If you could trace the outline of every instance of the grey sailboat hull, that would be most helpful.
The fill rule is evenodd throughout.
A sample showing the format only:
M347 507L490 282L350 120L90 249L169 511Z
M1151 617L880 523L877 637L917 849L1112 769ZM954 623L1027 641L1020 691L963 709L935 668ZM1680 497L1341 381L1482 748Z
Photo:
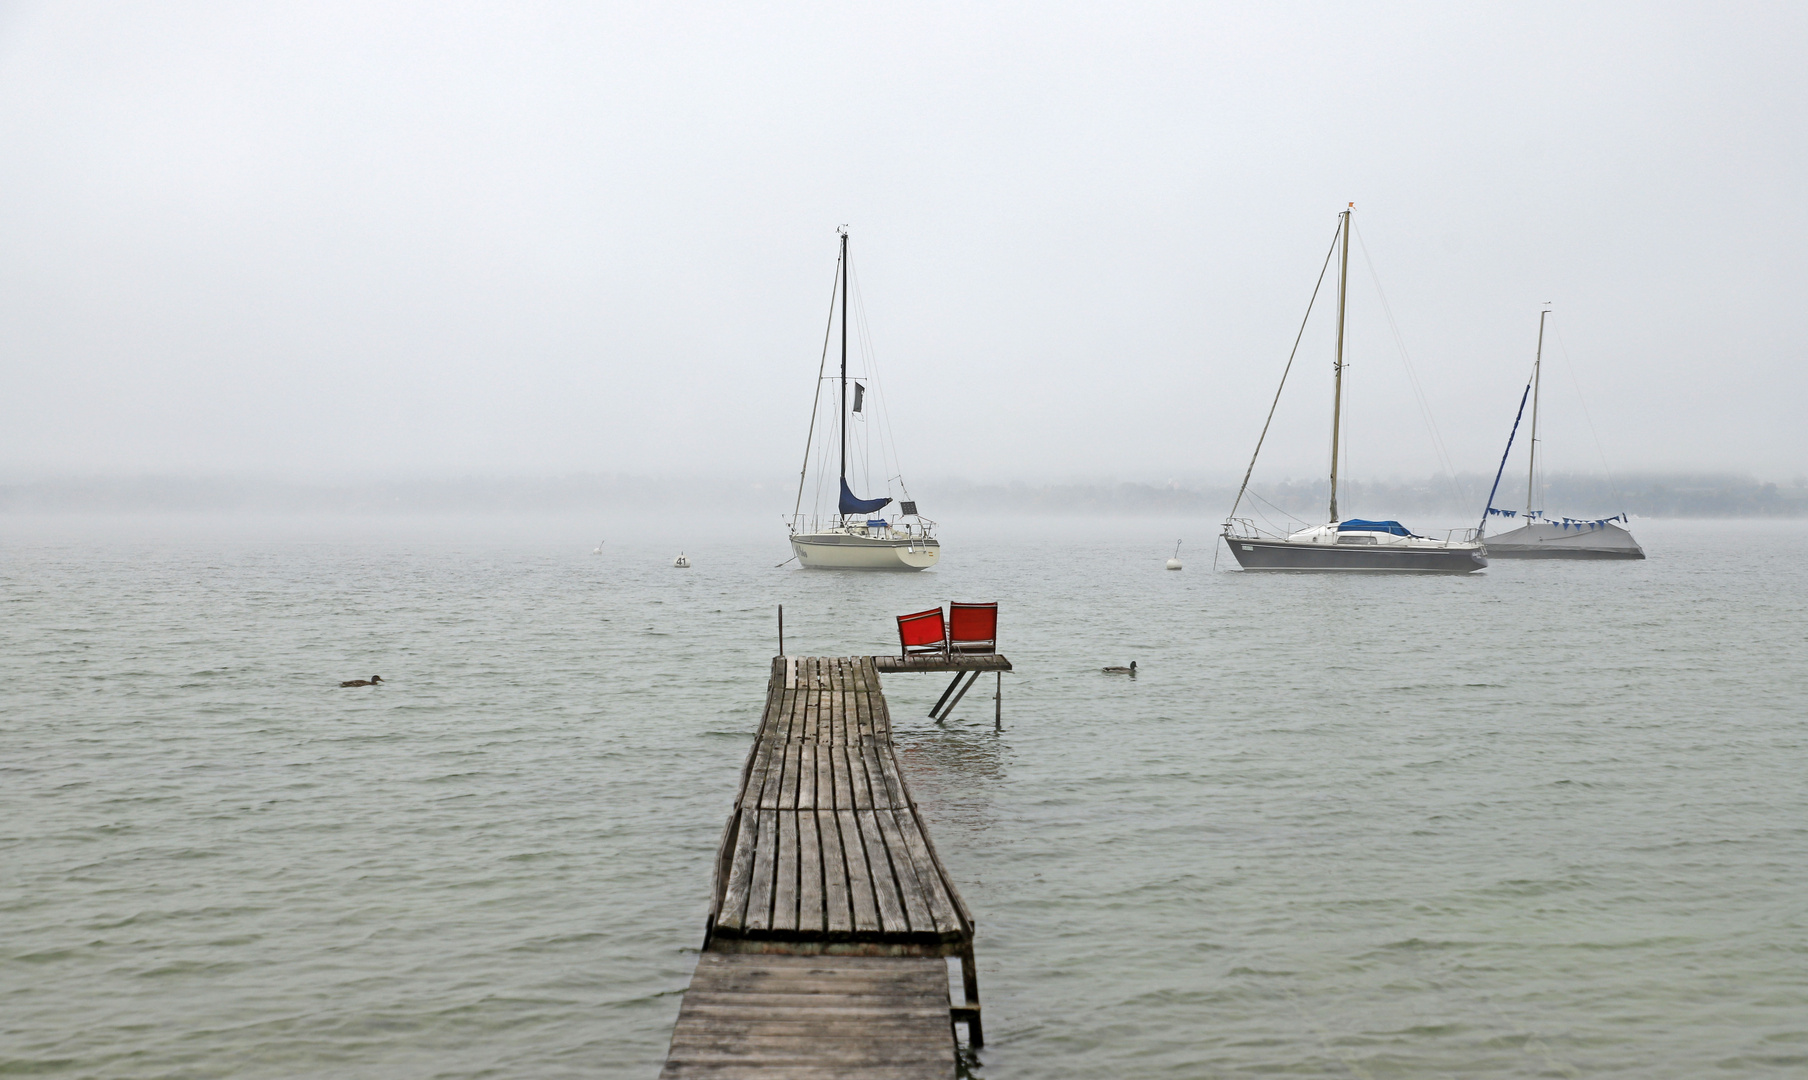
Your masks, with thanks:
M1489 549L1468 545L1445 547L1417 547L1374 545L1298 543L1269 539L1225 537L1233 555L1244 570L1285 571L1379 572L1466 574L1487 567Z
M1551 522L1536 522L1486 539L1487 550L1492 559L1640 560L1646 557L1642 549L1627 530L1611 523L1565 526Z

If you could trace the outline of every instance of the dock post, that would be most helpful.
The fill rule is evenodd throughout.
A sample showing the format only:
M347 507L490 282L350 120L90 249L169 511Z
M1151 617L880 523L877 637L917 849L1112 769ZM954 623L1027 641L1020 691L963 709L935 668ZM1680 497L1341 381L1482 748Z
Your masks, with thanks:
M785 655L783 639L783 608L781 603L778 607L778 655L782 657Z
M997 684L995 694L995 732L1002 732L1002 671L998 671L997 676Z
M960 957L966 1007L963 1011L968 1027L969 1044L974 1050L983 1047L984 1041L979 998L976 964L970 944Z

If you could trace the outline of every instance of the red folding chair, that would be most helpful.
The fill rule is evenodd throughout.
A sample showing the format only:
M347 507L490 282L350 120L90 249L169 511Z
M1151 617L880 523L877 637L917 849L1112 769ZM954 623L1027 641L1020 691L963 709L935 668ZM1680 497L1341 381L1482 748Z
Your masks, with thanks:
M956 653L996 653L997 603L969 603L951 602L949 606L949 651Z
M947 651L947 630L942 610L938 608L913 614L897 616L897 620L903 656Z

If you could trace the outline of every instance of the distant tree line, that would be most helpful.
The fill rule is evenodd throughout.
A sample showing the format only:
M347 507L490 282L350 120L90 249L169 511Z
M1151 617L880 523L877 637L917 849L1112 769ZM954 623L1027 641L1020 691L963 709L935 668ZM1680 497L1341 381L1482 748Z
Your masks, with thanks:
M1612 478L1582 474L1558 474L1545 477L1538 506L1551 515L1596 518L1621 513L1649 517L1788 517L1808 515L1808 483L1798 480L1788 485L1729 475L1645 474ZM974 485L955 483L937 492L938 503L963 509L984 508L1022 513L1223 517L1236 497L1235 486L1131 483ZM1413 514L1480 518L1493 477L1462 473L1454 478L1346 482L1342 487L1339 508L1342 516L1397 516ZM1327 479L1253 483L1238 516L1258 509L1290 515L1301 522L1322 521L1329 505ZM1493 505L1513 510L1526 506L1524 478L1503 482Z
M158 476L0 481L0 513L500 514L709 511L788 516L795 496L794 482L712 478L578 474L561 477L490 477L323 481L249 477L202 478ZM1623 512L1646 517L1808 517L1808 480L1781 484L1738 475L1640 474L1615 478L1582 474L1556 474L1545 478L1540 504L1551 515L1596 518ZM933 518L957 512L1038 516L1179 516L1214 519L1227 515L1236 492L1234 484L1111 482L977 484L957 479L927 479L912 488L926 515ZM1430 516L1441 520L1479 518L1493 477L1464 473L1453 478L1348 482L1341 491L1342 516ZM1319 479L1255 482L1238 516L1323 520L1327 507L1328 482ZM1514 510L1525 506L1524 478L1505 480L1494 505Z

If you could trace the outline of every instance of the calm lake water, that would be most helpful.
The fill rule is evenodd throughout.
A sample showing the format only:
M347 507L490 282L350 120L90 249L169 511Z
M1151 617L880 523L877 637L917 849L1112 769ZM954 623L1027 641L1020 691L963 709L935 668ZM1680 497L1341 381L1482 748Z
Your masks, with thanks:
M791 653L889 652L895 615L954 598L1002 601L1005 732L976 690L946 728L918 719L942 687L929 675L886 680L904 764L945 861L975 912L988 1037L977 1075L1002 1078L1266 1076L1801 1076L1808 1072L1808 540L1798 524L1637 522L1649 561L1622 565L1502 563L1463 579L1258 576L1210 569L1209 524L1125 522L945 531L945 566L921 576L865 576L778 569L783 537L596 543L592 535L312 535L174 528L157 537L7 521L0 533L0 1074L126 1077L655 1077L702 935L713 854L761 704L780 602ZM1196 536L1181 574L1162 570L1176 534ZM383 687L341 691L337 681L376 673ZM1097 670L1137 660L1134 682Z

